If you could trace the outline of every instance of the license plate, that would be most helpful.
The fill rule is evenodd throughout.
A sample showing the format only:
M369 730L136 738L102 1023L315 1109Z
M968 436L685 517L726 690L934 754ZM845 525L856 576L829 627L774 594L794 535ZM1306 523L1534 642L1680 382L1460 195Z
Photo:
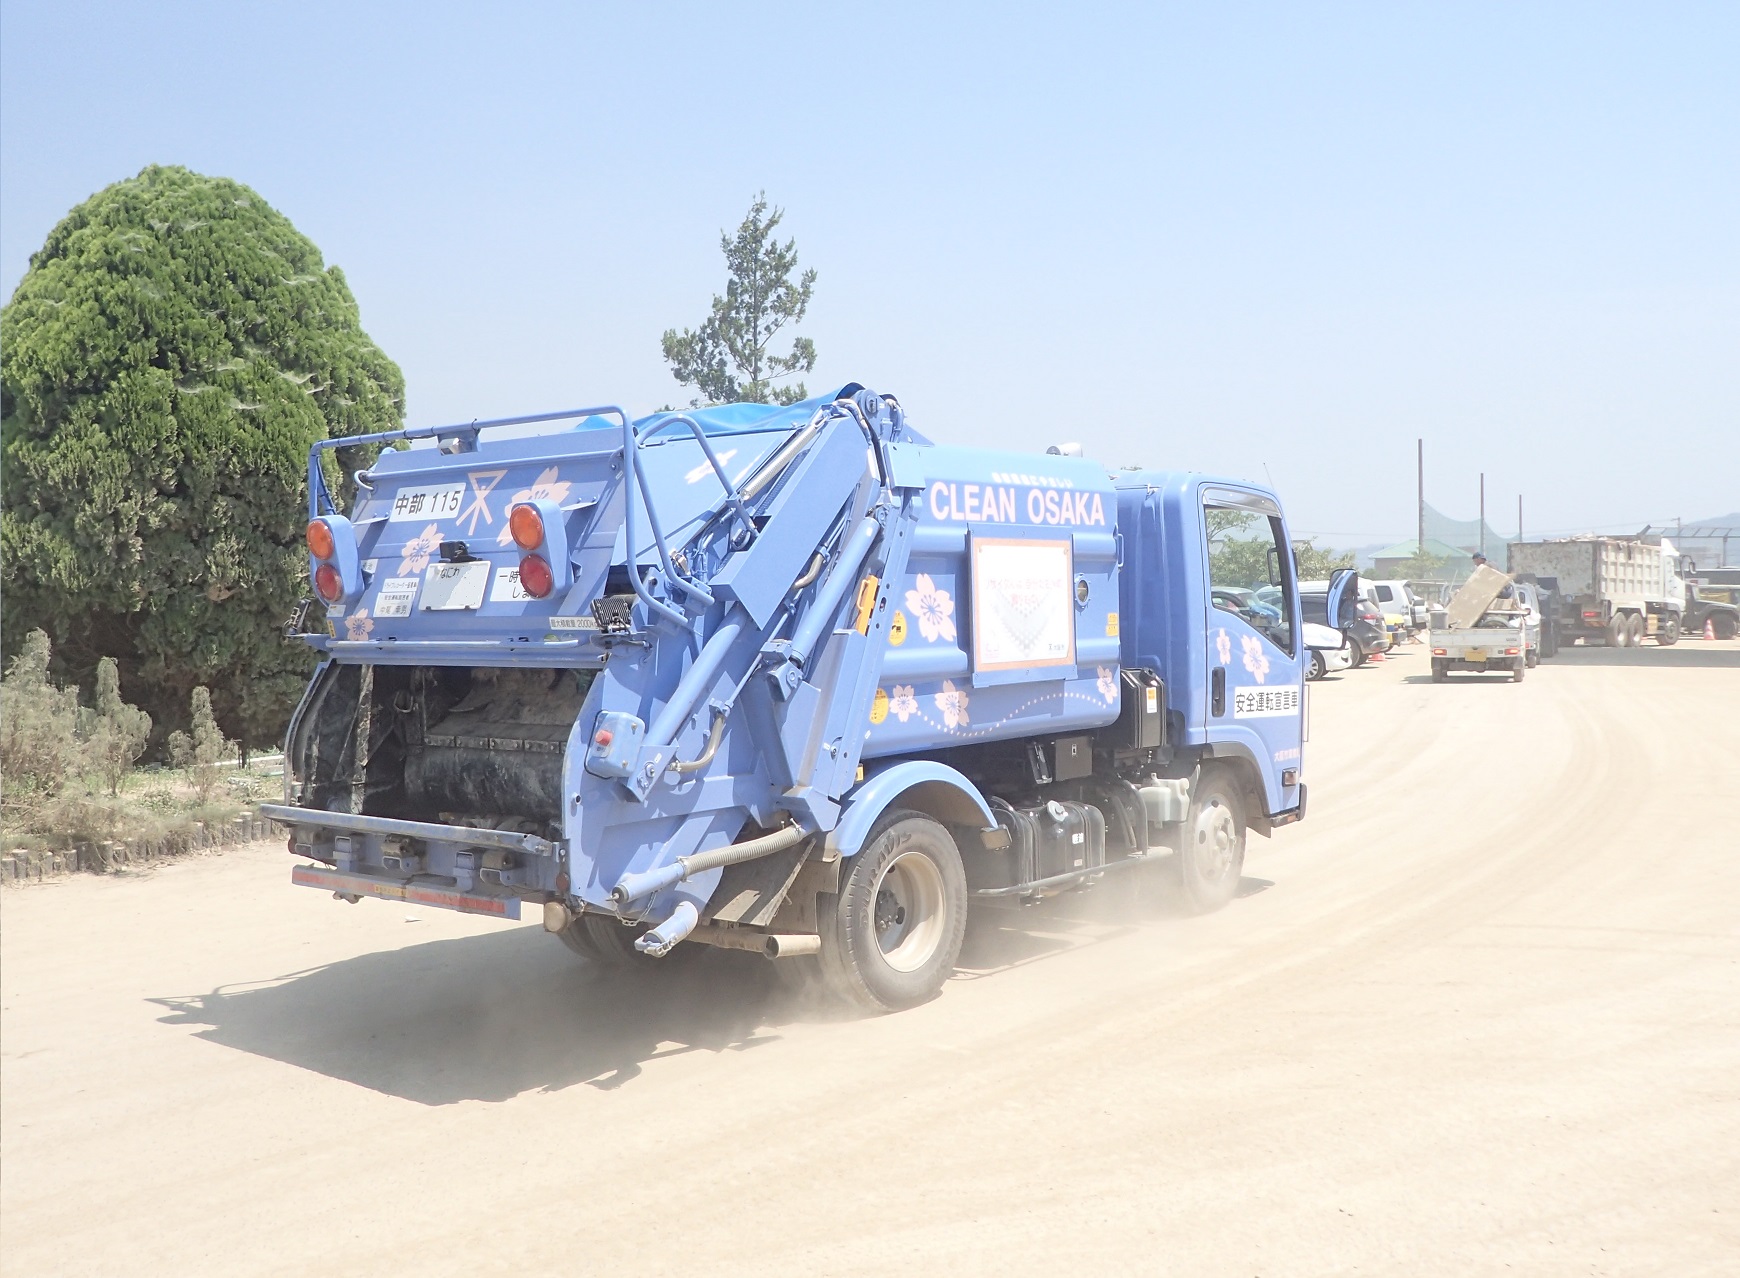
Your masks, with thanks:
M490 577L490 564L482 559L463 563L441 563L430 565L426 570L421 610L446 610L475 609L480 606Z
M1470 649L1465 652L1464 656L1464 660L1484 662L1488 656L1484 649Z

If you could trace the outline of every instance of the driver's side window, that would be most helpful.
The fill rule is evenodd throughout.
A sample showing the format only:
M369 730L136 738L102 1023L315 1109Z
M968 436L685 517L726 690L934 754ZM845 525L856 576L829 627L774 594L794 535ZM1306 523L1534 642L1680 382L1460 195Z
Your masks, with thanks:
M1256 507L1274 504L1255 495L1236 504L1217 502L1214 489L1204 497L1204 515L1208 547L1211 606L1235 614L1290 656L1295 650L1291 621L1294 584L1289 552L1278 513L1270 514Z

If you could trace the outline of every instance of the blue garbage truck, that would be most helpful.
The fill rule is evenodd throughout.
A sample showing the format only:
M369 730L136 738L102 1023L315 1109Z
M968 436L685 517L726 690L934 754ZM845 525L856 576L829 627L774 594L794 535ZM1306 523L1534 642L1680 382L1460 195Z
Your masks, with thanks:
M970 907L1172 875L1192 909L1218 909L1236 893L1248 837L1303 818L1304 660L1294 559L1280 502L1265 486L1192 473L1105 468L1068 445L1040 454L932 443L893 397L855 384L794 406L733 405L633 418L615 406L319 441L308 458L310 596L288 629L322 656L287 730L285 803L263 811L289 829L295 881L352 901L375 896L517 920L528 902L569 949L605 965L653 964L681 945L748 949L810 965L839 997L876 1010L900 1009L932 997L955 967ZM392 444L351 477L341 474L335 449ZM1280 588L1278 607L1240 605L1264 584Z

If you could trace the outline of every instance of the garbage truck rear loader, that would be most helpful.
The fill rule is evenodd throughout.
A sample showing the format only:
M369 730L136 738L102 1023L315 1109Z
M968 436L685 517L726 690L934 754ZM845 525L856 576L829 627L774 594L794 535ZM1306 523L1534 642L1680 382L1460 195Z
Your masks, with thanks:
M319 443L310 459L310 567L316 594L293 629L324 656L288 730L285 803L266 812L292 830L293 880L352 900L379 896L515 919L528 902L571 949L602 963L652 963L682 943L752 949L817 964L837 992L869 1008L896 1009L930 997L954 967L970 902L1027 901L1104 880L1135 884L1146 866L1171 865L1195 908L1222 906L1238 886L1246 837L1302 818L1303 654L1290 543L1276 496L1256 485L1172 472L1108 472L1087 459L935 445L914 430L896 399L855 386L793 407L738 405L631 420L617 407ZM1208 540L1235 526L1269 541L1268 574L1284 593L1279 618L1213 606ZM348 515L328 495L328 450L422 436L438 446L385 452L362 474ZM490 428L531 422L541 433L506 439Z

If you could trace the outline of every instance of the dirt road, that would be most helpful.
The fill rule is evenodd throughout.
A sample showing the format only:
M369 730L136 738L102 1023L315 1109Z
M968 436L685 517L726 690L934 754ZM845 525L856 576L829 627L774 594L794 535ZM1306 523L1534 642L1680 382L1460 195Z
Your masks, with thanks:
M1309 821L1251 849L1242 898L1212 917L1133 913L1099 893L976 927L964 970L935 1003L898 1016L854 1020L811 1007L758 957L727 954L639 983L592 970L540 931L371 901L352 907L289 884L283 848L263 846L122 879L83 878L3 895L3 1270L5 1274L956 1273L1326 1274L1723 1274L1740 1271L1740 643L1686 643L1673 650L1571 650L1524 681L1428 683L1422 652L1313 686Z

